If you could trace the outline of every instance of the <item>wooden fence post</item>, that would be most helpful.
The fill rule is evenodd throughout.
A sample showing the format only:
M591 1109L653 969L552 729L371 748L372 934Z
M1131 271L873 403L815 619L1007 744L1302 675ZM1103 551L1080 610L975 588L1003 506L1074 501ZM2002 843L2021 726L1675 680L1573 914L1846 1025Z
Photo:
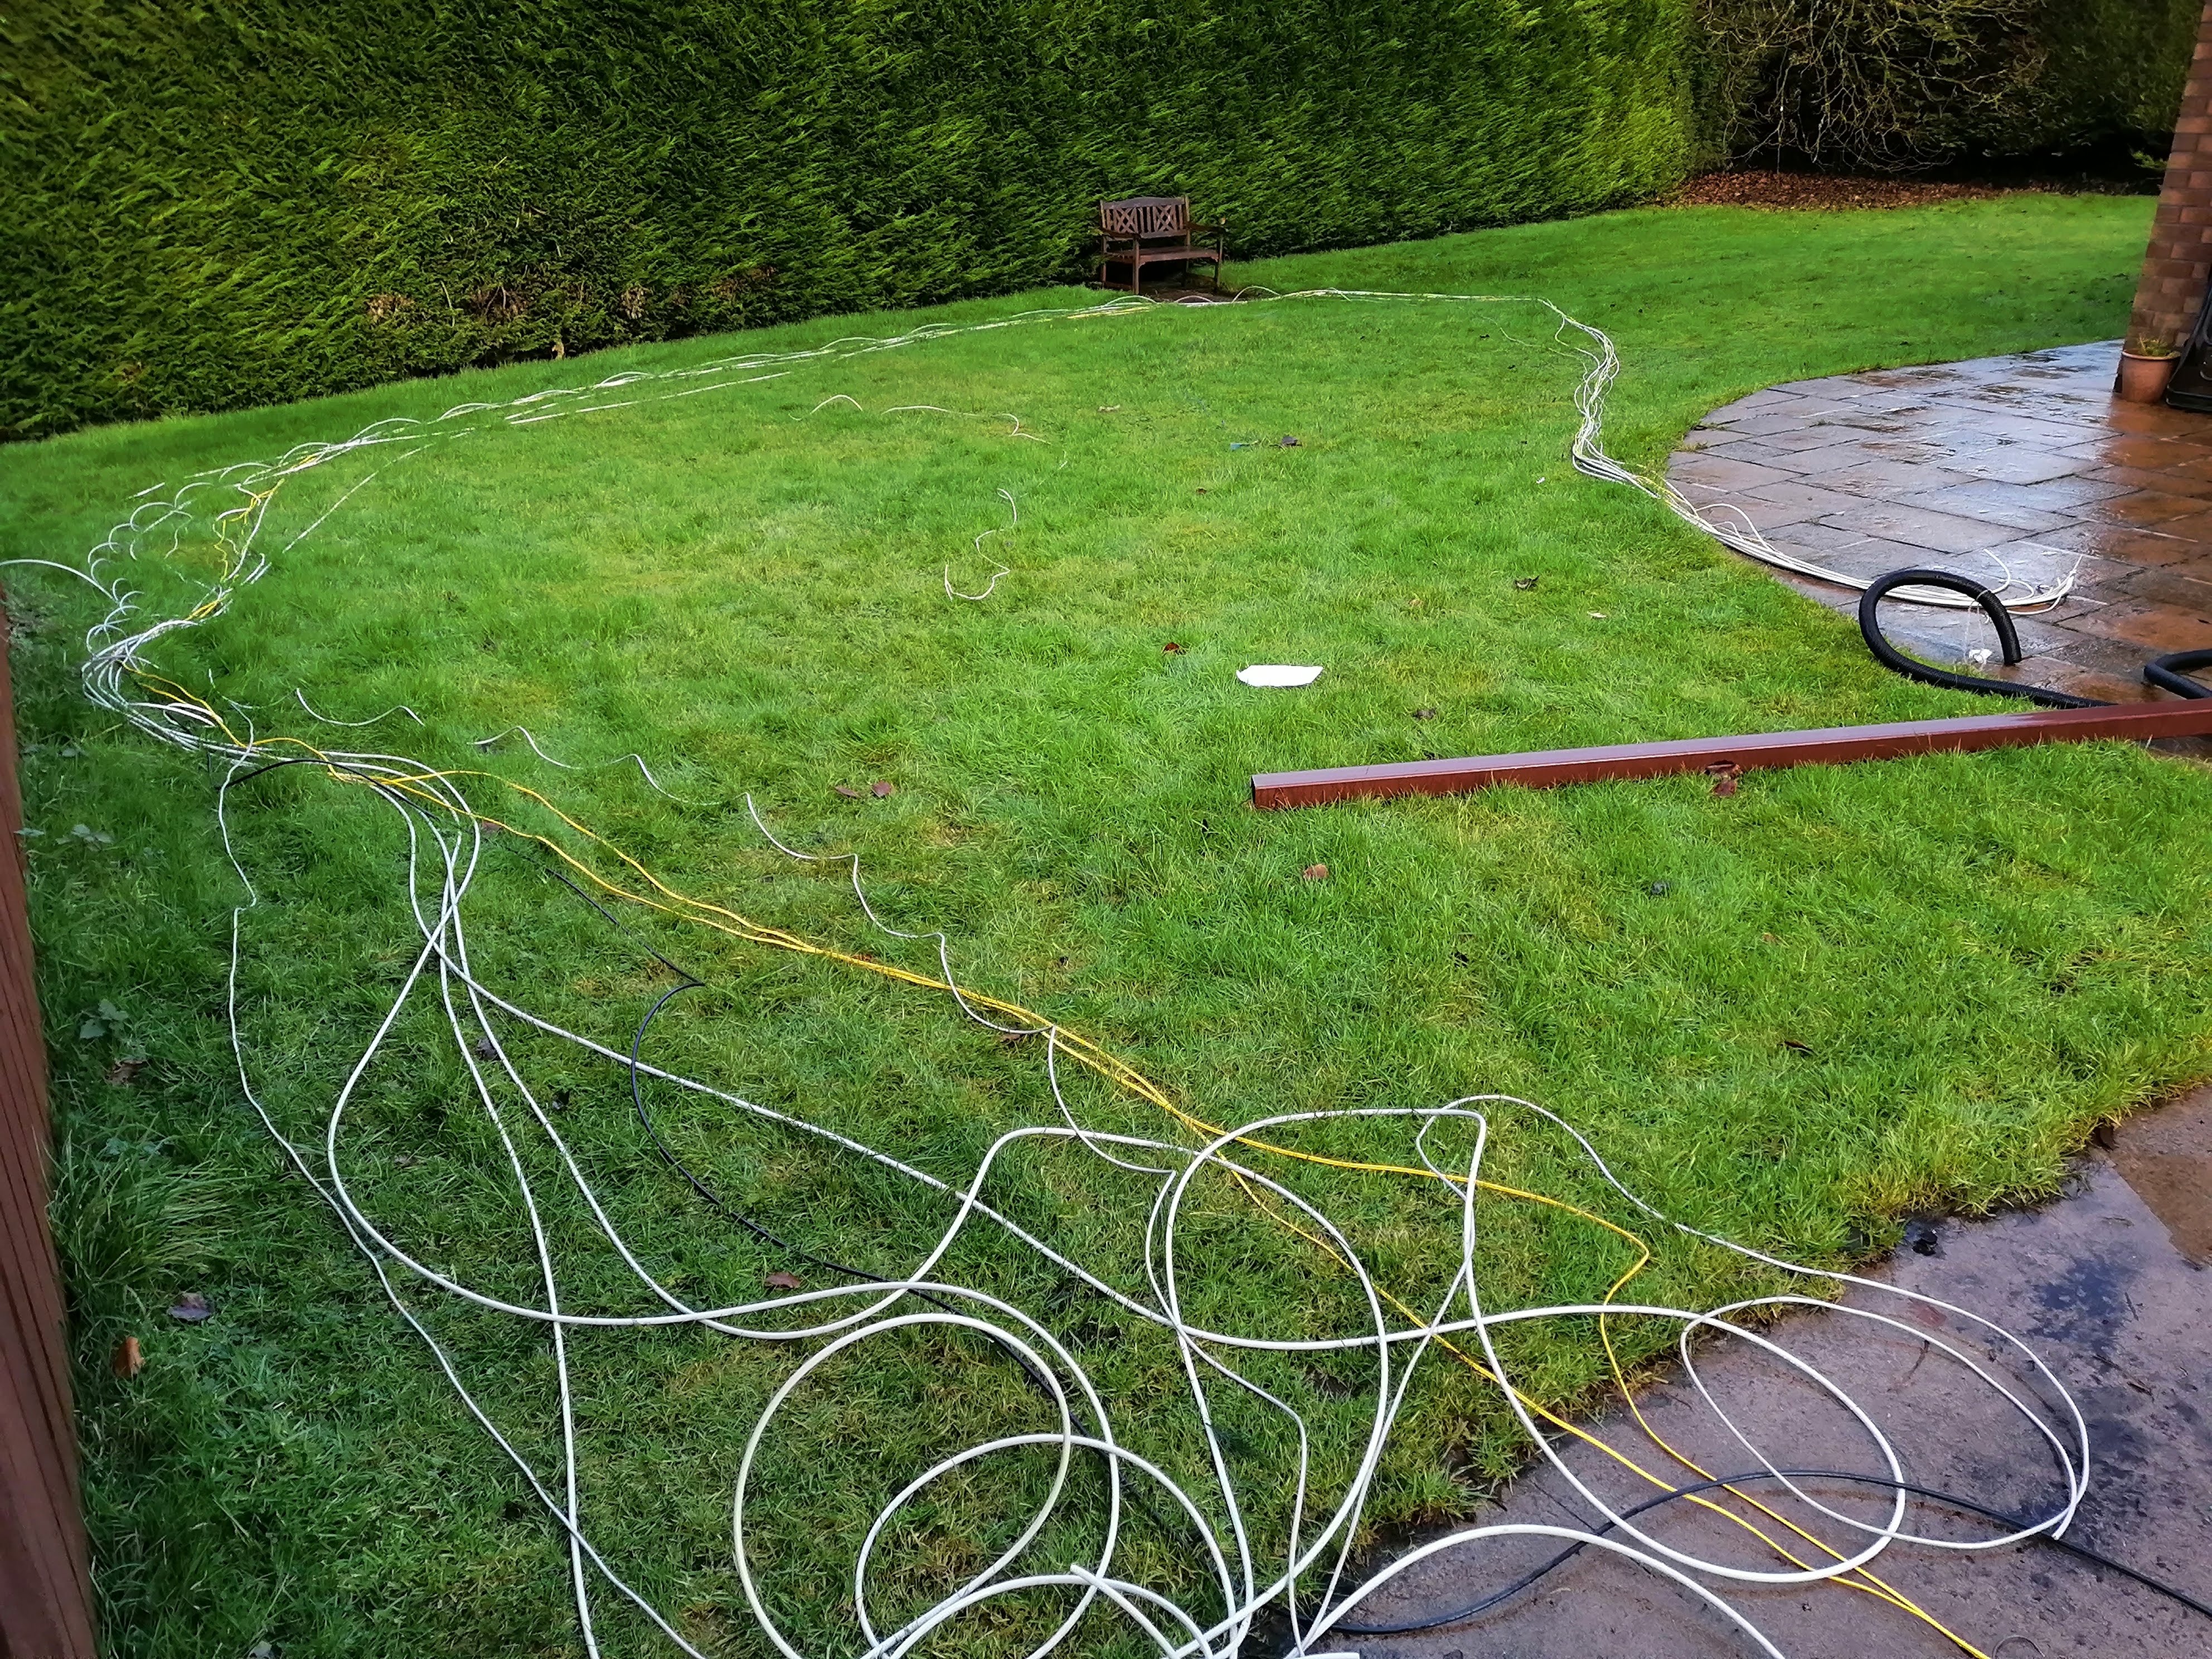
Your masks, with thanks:
M0 611L0 832L11 845L0 849L0 1659L92 1659L94 1653L88 1554L79 1498L63 1297L47 1219L47 1176L52 1146L44 1041L35 991L27 913L12 700L7 672L5 611Z

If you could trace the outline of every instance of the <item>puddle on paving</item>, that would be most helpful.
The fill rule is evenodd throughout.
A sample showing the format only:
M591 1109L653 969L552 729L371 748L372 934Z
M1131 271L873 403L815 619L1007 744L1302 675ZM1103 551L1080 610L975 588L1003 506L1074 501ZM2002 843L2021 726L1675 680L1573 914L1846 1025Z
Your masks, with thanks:
M2177 1249L2196 1267L2212 1266L2212 1086L2199 1090L2166 1107L2123 1122L2113 1133L2109 1157L2122 1176L2163 1224Z

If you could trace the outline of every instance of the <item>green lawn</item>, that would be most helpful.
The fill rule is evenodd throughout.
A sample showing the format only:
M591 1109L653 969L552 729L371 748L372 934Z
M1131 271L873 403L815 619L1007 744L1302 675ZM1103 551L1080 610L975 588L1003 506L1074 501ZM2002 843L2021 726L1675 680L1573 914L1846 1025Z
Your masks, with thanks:
M1254 770L1932 715L1988 707L1885 674L1845 623L1567 459L1577 370L1534 308L1318 302L974 333L718 392L482 434L393 463L290 551L283 547L376 463L355 459L288 484L262 533L275 568L217 624L158 647L166 672L319 743L374 741L538 787L684 885L779 926L933 971L933 950L872 933L833 866L799 867L763 845L741 795L806 848L861 853L887 920L951 933L963 978L1104 1041L1212 1121L1510 1090L1571 1116L1652 1200L1703 1228L1832 1266L1880 1249L1903 1209L2048 1194L2092 1122L2207 1073L2205 771L2108 744L1753 775L1728 799L1694 779L1262 815L1245 803ZM10 572L33 897L64 1144L58 1227L74 1283L87 1485L108 1644L134 1656L580 1653L556 1532L386 1304L330 1213L280 1163L237 1088L222 1014L234 884L211 816L216 772L94 717L73 673L98 601L64 576ZM2122 330L2151 204L2136 198L2025 196L1881 215L1652 210L1239 268L1242 282L1542 295L1614 336L1626 366L1609 410L1614 453L1649 467L1707 410L1776 380L2112 337ZM708 980L653 1027L652 1057L959 1180L997 1133L1053 1115L1036 1044L1003 1045L929 994L624 913L625 938L550 880L529 844L500 838L471 901L479 971L520 1000L618 1048L672 981L639 951L645 939ZM239 795L234 834L264 900L246 919L241 1022L258 1085L288 1131L310 1137L416 949L392 815L297 768ZM599 1546L708 1649L759 1654L731 1567L729 1497L745 1430L794 1357L688 1331L577 1339L586 1514ZM856 1531L929 1455L1044 1419L1018 1375L957 1341L919 1335L840 1365L768 1470L772 1594L819 1653L851 1650L847 1563ZM833 322L391 387L305 405L88 432L0 455L0 555L76 560L149 485L395 416L913 321ZM349 1121L364 1197L439 1262L526 1296L526 1245L458 1058L428 1012L407 1017ZM944 1204L695 1096L654 1099L682 1154L787 1238L890 1271L936 1235ZM621 1224L688 1296L741 1298L786 1261L705 1210L652 1156L618 1069L523 1045ZM980 1231L945 1270L1028 1307L1074 1340L1139 1445L1185 1471L1201 1456L1168 1342ZM1484 1383L1440 1362L1418 1384L1368 1519L1443 1518L1516 1462L1520 1437ZM1243 1328L1320 1328L1342 1314L1347 1281L1221 1188L1192 1224L1202 1313ZM1139 1285L1144 1189L1073 1155L1036 1153L993 1179L1010 1210ZM1304 1166L1290 1173L1415 1301L1444 1284L1456 1218L1430 1188ZM1626 1258L1589 1227L1486 1200L1484 1259L1493 1301L1595 1298ZM490 1407L549 1462L550 1354L540 1334L416 1297ZM979 1479L918 1521L894 1582L917 1605L975 1571L1016 1523ZM1370 1406L1356 1371L1261 1366L1314 1419L1322 1489L1340 1480ZM1492 1167L1626 1221L1552 1134L1505 1118ZM1589 1328L1510 1343L1534 1394L1583 1399L1606 1375ZM1717 1253L1664 1246L1643 1295L1705 1304L1760 1288ZM619 769L564 772L469 741L520 721L563 760L643 754L684 807ZM1233 1407L1227 1422L1273 1520L1280 1425ZM1070 1095L1091 1123L1158 1135L1170 1125L1085 1075ZM1411 1132L1384 1124L1311 1136L1316 1149L1407 1161ZM332 716L409 703L426 722L340 734L296 713L295 686ZM1141 1516L1129 1559L1175 1583L1188 1543ZM1255 691L1231 678L1247 662L1325 664L1305 691ZM608 1652L674 1651L601 1594ZM619 1263L588 1257L563 1297L622 1301ZM957 322L1080 300L1068 292L933 313ZM1012 1655L1020 1616L939 1645ZM217 1315L188 1328L160 1311L197 1288ZM106 1358L130 1332L149 1364L125 1383ZM156 561L131 574L158 602L186 588ZM1658 1325L1622 1328L1639 1358L1672 1342ZM1061 1562L1090 1534L1073 1519L1047 1539Z

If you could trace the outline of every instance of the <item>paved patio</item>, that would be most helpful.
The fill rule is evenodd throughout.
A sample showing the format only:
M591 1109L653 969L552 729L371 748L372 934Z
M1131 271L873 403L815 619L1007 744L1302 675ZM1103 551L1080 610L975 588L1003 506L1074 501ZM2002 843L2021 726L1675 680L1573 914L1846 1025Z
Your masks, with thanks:
M1716 412L1674 456L1669 476L1698 505L1733 504L1782 550L1863 580L1915 564L2041 586L2072 574L2075 588L2053 610L2019 620L2026 661L1979 671L2121 702L2157 696L2139 678L2146 658L2212 643L2212 418L2117 403L2110 394L2117 342L1956 364L1837 377L1771 387ZM2034 1342L2084 1409L2092 1447L2092 1486L2069 1536L2212 1597L2212 1404L2202 1337L2212 1310L2212 1087L2123 1124L2082 1158L2066 1200L1979 1222L1946 1222L1878 1272L1895 1283L1973 1308ZM1901 1546L1881 1560L1882 1577L1999 1659L2090 1653L2135 1659L2212 1653L2212 1626L2125 1579L2034 1545L1969 1553ZM1796 1315L1780 1334L1873 1411L1924 1480L2027 1511L2051 1502L2056 1482L2048 1454L1911 1334ZM1493 1611L1437 1630L1334 1640L1365 1659L1720 1658L1752 1649L1707 1608L1637 1567L1591 1552ZM1956 1654L1943 1636L1894 1607L1843 1589L1717 1585L1794 1659ZM1708 1344L1700 1374L1757 1442L1813 1467L1866 1468L1856 1427L1779 1369L1747 1351ZM1461 1607L1552 1553L1553 1542L1524 1539L1431 1559L1370 1606L1372 1623L1411 1622ZM1679 1376L1644 1396L1646 1419L1711 1468L1747 1459ZM1884 609L1891 636L1938 660L1995 644L1984 618L1899 604ZM1479 1521L1589 1526L1591 1508L1553 1471L1539 1468L1516 1482ZM1758 1565L1730 1529L1679 1504L1647 1521L1670 1544ZM1624 1504L1649 1492L1583 1447L1567 1461ZM1777 571L1780 578L1844 613L1856 611L1856 592ZM1918 1505L1913 1525L1954 1537L1978 1536L1937 1505ZM1596 1425L1616 1444L1644 1446L1640 1427L1614 1413ZM1823 1492L1842 1511L1875 1519L1863 1488ZM1792 1518L1848 1548L1861 1539L1802 1509Z
M2068 1198L2040 1209L1941 1224L1917 1249L1902 1247L1876 1276L1973 1310L2032 1342L2081 1407L2091 1442L2091 1486L2068 1536L2202 1598L2212 1598L2212 1394L2203 1336L2212 1311L2212 1088L2121 1123L2109 1146L2084 1154ZM1878 1574L1996 1659L2175 1659L2212 1653L2212 1622L2137 1585L2040 1544L1967 1553L1900 1544L1881 1557ZM2027 1512L2054 1505L2060 1487L2053 1458L1988 1391L1911 1336L1823 1316L1795 1315L1775 1334L1850 1390L1882 1426L1917 1482ZM1590 1553L1477 1620L1415 1634L1329 1640L1367 1659L1739 1659L1754 1648L1691 1596L1632 1564ZM1844 1588L1747 1586L1710 1580L1793 1659L1958 1659L1959 1649L1907 1613ZM1863 1432L1794 1376L1746 1347L1705 1343L1699 1375L1756 1443L1803 1467L1870 1469L1878 1465ZM1506 1584L1559 1547L1549 1539L1498 1540L1423 1563L1372 1606L1367 1622L1392 1625L1446 1613ZM1652 1426L1710 1469L1757 1467L1679 1374L1646 1393L1641 1407ZM1552 1469L1526 1474L1475 1521L1589 1527L1594 1512ZM1773 1566L1738 1533L1682 1504L1643 1517L1667 1543L1753 1569ZM1584 1448L1569 1447L1568 1462L1620 1504L1651 1492ZM1680 1479L1635 1425L1616 1413L1594 1425L1608 1440ZM1765 1500L1841 1547L1864 1540L1767 1487ZM1957 1538L1991 1538L1937 1505L1915 1505L1912 1529ZM1820 1495L1844 1511L1873 1522L1882 1507L1864 1489L1828 1488ZM1921 1306L1911 1322L1975 1346L1974 1332ZM2026 1393L2050 1397L1992 1345L1982 1357ZM1893 1313L1897 1304L1855 1291L1847 1301Z
M1996 586L2006 577L2042 586L2073 573L2076 586L2054 610L2018 618L2026 661L2009 672L1994 662L1979 672L2116 702L2153 697L2139 674L2148 656L2212 645L2212 417L2117 402L2111 395L2117 341L1957 363L1826 378L1773 386L1719 410L1689 435L1669 465L1672 482L1701 507L1724 502L1741 510L1778 549L1865 580L1910 564L1952 568ZM1883 611L1892 637L1933 659L1956 659L1996 641L1982 617L1892 603ZM1856 591L1776 573L1838 611L1855 611Z

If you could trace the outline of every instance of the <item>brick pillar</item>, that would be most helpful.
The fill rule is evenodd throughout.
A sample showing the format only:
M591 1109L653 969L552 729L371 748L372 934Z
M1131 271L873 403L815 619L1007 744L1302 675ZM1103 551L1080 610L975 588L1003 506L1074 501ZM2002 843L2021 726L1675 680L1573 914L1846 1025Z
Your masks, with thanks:
M2207 2L2176 125L2175 136L2130 319L2129 344L2155 337L2178 346L2194 324L2212 276L2212 0Z

